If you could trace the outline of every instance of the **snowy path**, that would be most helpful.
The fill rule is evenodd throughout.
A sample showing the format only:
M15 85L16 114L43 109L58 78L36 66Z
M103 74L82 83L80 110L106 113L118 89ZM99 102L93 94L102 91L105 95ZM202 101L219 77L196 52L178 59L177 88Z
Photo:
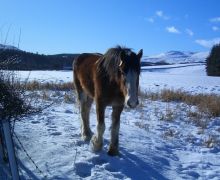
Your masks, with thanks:
M80 126L78 112L76 105L63 103L54 105L41 114L17 123L15 127L15 131L31 156L39 166L43 173L47 175L48 179L132 179L136 180L145 179L218 179L220 170L220 149L217 145L212 148L206 148L203 141L211 135L219 138L220 118L214 119L203 133L199 133L200 129L191 122L184 112L185 105L169 104L170 108L176 110L173 120L159 120L160 112L165 112L167 108L167 103L145 101L140 109L131 111L127 109L123 112L121 120L120 137L120 157L110 157L106 154L109 142L110 109L107 109L106 116L106 129L104 137L104 147L102 151L98 153L91 152L90 145L82 141L80 137ZM22 163L21 167L26 179L29 175L32 179L41 179L42 177L30 162L21 149L18 153ZM94 133L96 121L94 106L91 113L91 127ZM160 107L161 111L157 111Z

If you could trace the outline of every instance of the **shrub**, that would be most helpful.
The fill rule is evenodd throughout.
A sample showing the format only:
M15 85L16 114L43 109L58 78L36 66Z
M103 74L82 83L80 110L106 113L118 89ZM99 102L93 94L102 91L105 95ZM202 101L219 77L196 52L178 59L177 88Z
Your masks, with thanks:
M25 97L23 92L21 88L20 90L17 86L14 85L18 83L14 83L17 81L14 75L10 73L7 73L0 71L0 90L1 88L0 95L0 119L4 120L8 120L20 117L24 115L30 114L34 112L33 108L31 107L29 103L26 103Z
M209 55L206 60L206 71L208 76L220 76L220 44L218 44L213 46Z

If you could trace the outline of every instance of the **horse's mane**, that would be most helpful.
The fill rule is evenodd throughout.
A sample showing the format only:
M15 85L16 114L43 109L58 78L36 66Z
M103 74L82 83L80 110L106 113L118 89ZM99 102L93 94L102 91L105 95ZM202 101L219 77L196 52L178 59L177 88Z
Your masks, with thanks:
M103 71L103 70L111 77L115 76L117 74L119 67L119 65L121 60L120 56L122 52L125 55L131 55L129 54L133 53L130 48L123 47L119 46L114 47L116 48L111 48L99 59L97 63L98 63L98 67L97 68L98 72L102 73Z

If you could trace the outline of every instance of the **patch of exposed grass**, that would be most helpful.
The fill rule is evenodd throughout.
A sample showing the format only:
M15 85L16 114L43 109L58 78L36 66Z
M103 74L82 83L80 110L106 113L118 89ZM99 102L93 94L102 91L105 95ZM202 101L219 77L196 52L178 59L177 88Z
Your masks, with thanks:
M134 123L135 125L136 126L140 128L141 129L145 129L143 130L149 131L150 125L145 123L142 119L141 121L138 121Z
M193 95L188 93L181 90L164 89L159 92L141 92L140 95L143 98L147 98L153 100L162 100L166 102L172 102L170 101L179 102L183 102L189 105L192 105L197 106L199 111L203 113L207 114L211 117L216 117L220 116L220 96L215 94L199 94Z
M64 102L67 103L74 103L75 102L74 97L72 94L65 93L64 98Z
M32 82L28 82L21 84L18 85L21 86L26 90L31 91L40 90L44 90L61 91L69 91L74 89L74 86L72 82L61 83L57 83L51 82L42 83L38 81L30 81Z
M220 145L220 144L219 140L215 137L210 135L205 141L204 139L204 143L205 147L210 148L216 147Z

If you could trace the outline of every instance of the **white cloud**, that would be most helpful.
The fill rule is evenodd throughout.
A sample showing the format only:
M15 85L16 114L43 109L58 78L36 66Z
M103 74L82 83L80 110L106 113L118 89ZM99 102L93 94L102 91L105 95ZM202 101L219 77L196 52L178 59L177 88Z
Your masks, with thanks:
M219 29L219 27L215 26L213 26L212 29L214 31L218 31Z
M204 47L209 48L210 48L214 45L220 43L220 37L216 38L208 40L200 39L195 41L196 43Z
M160 17L164 16L163 15L163 11L156 11L156 15Z
M190 29L186 29L186 33L190 36L193 36L194 34L194 32Z
M176 28L173 26L169 26L171 27L166 27L166 30L170 33L180 34L180 31Z
M154 19L152 18L147 18L146 20L149 22L154 23Z
M212 18L211 17L210 22L220 22L220 17L214 17L216 18Z
M165 15L163 11L159 10L155 12L156 16L157 16L165 20L168 20L169 18L169 17Z

